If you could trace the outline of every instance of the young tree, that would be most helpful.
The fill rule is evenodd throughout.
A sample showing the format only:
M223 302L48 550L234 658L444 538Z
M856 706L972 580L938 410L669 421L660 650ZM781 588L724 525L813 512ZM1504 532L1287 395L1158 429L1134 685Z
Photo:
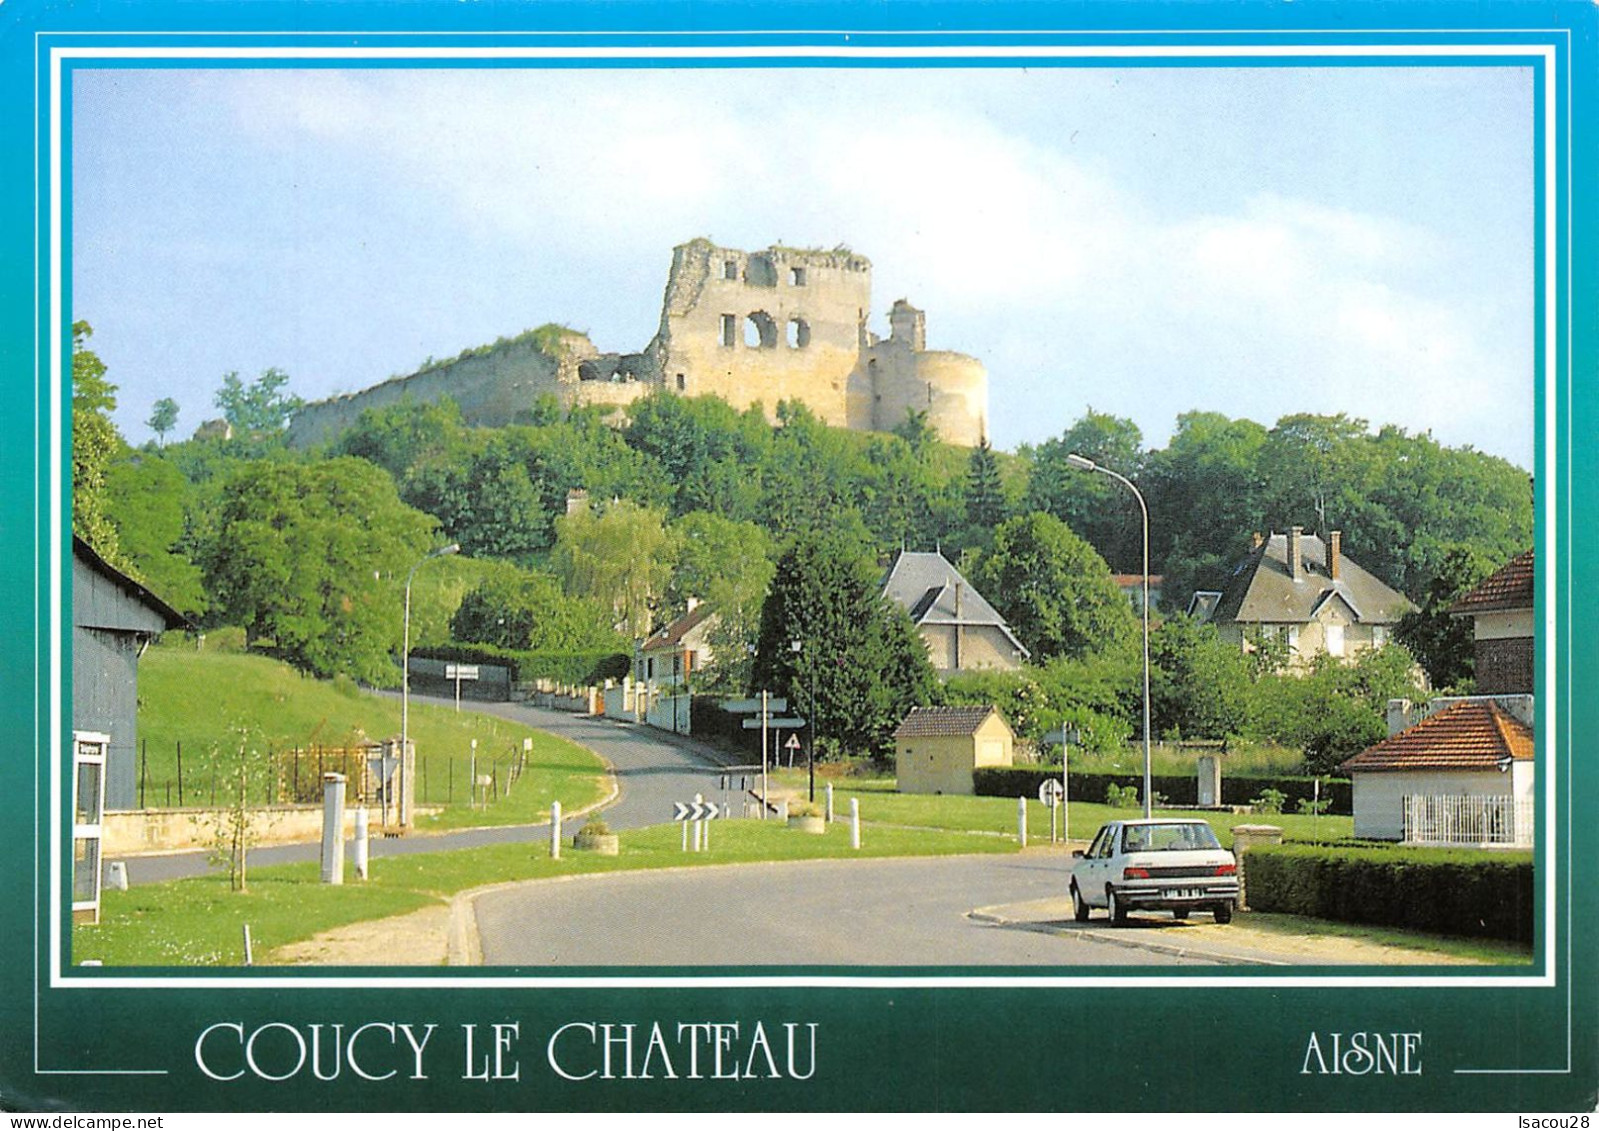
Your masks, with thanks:
M152 414L145 424L157 434L159 443L164 446L166 434L175 426L179 416L179 406L174 399L167 397L156 401L152 407Z
M971 580L1006 619L1037 662L1058 656L1081 656L1130 640L1138 621L1128 600L1115 583L1103 559L1064 523L1048 514L1037 512L1008 520L996 530L993 549L980 557Z
M210 748L207 759L215 785L219 807L208 815L212 833L211 861L227 868L232 892L247 893L247 859L249 850L258 842L271 820L271 791L275 778L271 751L259 733L246 726L235 724L224 744Z

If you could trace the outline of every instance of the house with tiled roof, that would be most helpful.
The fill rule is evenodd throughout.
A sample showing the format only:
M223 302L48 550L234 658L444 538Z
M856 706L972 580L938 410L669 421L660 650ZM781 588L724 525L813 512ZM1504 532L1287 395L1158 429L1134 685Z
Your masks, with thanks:
M1013 764L1014 734L995 706L914 707L895 731L897 789L902 793L947 794L974 794L973 770L985 766L1005 766Z
M642 642L635 658L633 676L632 713L650 725L682 734L691 733L691 708L689 691L694 673L710 663L715 657L709 637L720 618L710 605L691 597L686 613L658 630ZM625 705L630 697L624 694L617 702ZM613 712L608 698L607 713Z
M1533 694L1535 678L1534 616L1535 612L1535 554L1530 549L1518 555L1451 606L1448 613L1457 617L1471 617L1474 623L1475 682L1478 694Z
M906 609L928 648L933 667L940 675L979 670L1016 670L1030 655L1004 619L955 567L939 553L900 552L883 581L883 595Z
M1509 702L1512 709L1488 696L1435 700L1432 713L1346 760L1339 768L1353 780L1354 836L1421 843L1530 845L1533 830L1534 734L1530 721L1530 702Z
M1189 610L1216 625L1221 638L1248 652L1261 640L1285 641L1291 665L1301 666L1324 654L1347 660L1388 642L1401 617L1416 608L1406 597L1377 579L1342 552L1340 531L1331 531L1325 540L1296 526L1262 539L1236 567L1222 591L1196 593Z

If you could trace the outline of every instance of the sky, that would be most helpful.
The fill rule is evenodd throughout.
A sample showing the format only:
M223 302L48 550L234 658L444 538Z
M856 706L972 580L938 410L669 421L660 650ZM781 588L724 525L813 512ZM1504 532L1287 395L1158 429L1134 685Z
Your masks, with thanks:
M673 246L701 236L732 248L847 245L873 261L873 328L886 337L888 307L901 296L926 311L928 347L970 353L988 366L992 442L1005 451L1058 436L1089 408L1134 420L1149 447L1165 446L1180 414L1200 409L1272 424L1290 412L1343 413L1533 465L1533 83L1526 67L1201 68L201 69L78 70L72 79L71 316L88 321L119 398L116 424L136 444L157 398L179 402L178 436L211 417L223 375L281 368L306 400L352 391L549 321L587 331L601 351L636 352L655 334Z

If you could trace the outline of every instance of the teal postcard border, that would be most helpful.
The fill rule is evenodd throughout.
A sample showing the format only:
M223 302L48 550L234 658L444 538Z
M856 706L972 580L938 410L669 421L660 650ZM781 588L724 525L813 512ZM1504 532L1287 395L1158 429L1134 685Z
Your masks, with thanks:
M4 561L0 629L15 644L1 709L8 734L32 736L31 747L0 767L6 797L34 799L2 827L8 863L0 877L11 906L31 909L27 946L12 932L0 981L0 1096L27 1107L306 1110L948 1109L1557 1110L1592 1104L1599 1068L1594 950L1576 943L1595 922L1595 766L1576 762L1593 720L1592 605L1576 599L1593 577L1594 287L1592 210L1570 186L1594 182L1595 9L1574 3L1539 9L1540 29L1521 6L1472 8L1472 26L1446 26L1463 14L1443 5L1221 5L1079 8L1068 15L1045 5L696 6L691 27L661 7L569 5L460 14L442 5L173 5L34 8L0 31L9 116L6 120L5 306L0 339L8 377L0 391L12 435L2 458L13 490L0 506L11 542L32 547ZM48 645L52 570L70 560L70 525L51 542L48 413L67 414L67 390L51 404L50 363L70 354L70 280L58 323L49 314L49 179L33 180L49 138L48 53L62 46L418 46L792 46L824 53L815 61L744 59L736 65L846 65L830 53L862 46L1213 46L1305 46L1294 65L1403 65L1420 57L1328 63L1326 46L1553 45L1554 105L1539 108L1534 145L1557 130L1553 186L1536 159L1538 326L1554 303L1553 341L1538 332L1538 372L1552 362L1552 388L1537 381L1538 546L1559 601L1540 586L1538 623L1558 615L1554 668L1539 649L1540 699L1553 698L1553 727L1539 738L1559 750L1558 814L1539 808L1539 844L1554 826L1554 873L1539 885L1539 923L1554 922L1533 972L1552 985L1504 985L1499 971L1464 980L1430 972L1403 986L1349 985L1321 970L1289 987L1262 970L1232 975L1227 986L1190 978L1166 991L1132 984L1171 978L1106 969L1100 986L917 986L926 970L883 971L882 985L511 986L502 972L442 973L397 987L384 971L228 977L226 987L193 972L151 974L152 986L123 985L133 973L69 968L62 890L50 888L51 847L29 827L69 817L40 787L61 759L49 739ZM425 1081L300 1083L210 1080L196 1068L191 1045L204 1022L247 1024L414 1020L448 1029L515 1020L525 1038L519 1080L467 1081L453 1062ZM815 1075L805 1080L564 1080L544 1069L540 1035L571 1019L641 1024L709 1020L818 1023L825 1034ZM1300 1073L1306 1032L1418 1029L1429 1033L1429 1069L1416 1078L1329 1079ZM1159 1045L1174 1005L1238 1054L1237 1035L1252 1033L1259 1047L1247 1070L1220 1074L1207 1051ZM1086 1090L1105 1057L1134 1070L1126 1093L1106 1096ZM862 60L858 66L1104 65L1039 57L988 63ZM1145 65L1290 65L1241 55ZM1472 65L1544 65L1536 56L1469 56ZM492 28L489 23L537 13L539 30ZM1381 25L1370 32L1314 31L1317 23ZM70 656L63 652L62 702L70 703ZM1545 201L1553 202L1553 240L1543 239ZM208 65L119 61L70 66ZM855 977L857 970L821 970L815 980ZM741 979L793 972L734 970ZM66 845L53 847L64 876Z

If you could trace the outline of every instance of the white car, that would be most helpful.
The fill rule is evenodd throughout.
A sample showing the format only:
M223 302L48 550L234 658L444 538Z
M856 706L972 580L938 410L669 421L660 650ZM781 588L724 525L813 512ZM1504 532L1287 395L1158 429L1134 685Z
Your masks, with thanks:
M1076 921L1088 921L1092 908L1105 908L1114 923L1123 924L1130 910L1167 909L1180 921L1196 910L1210 911L1217 923L1230 923L1239 894L1237 863L1232 853L1222 848L1209 824L1201 819L1152 818L1109 822L1102 826L1086 851L1075 851L1070 887Z

